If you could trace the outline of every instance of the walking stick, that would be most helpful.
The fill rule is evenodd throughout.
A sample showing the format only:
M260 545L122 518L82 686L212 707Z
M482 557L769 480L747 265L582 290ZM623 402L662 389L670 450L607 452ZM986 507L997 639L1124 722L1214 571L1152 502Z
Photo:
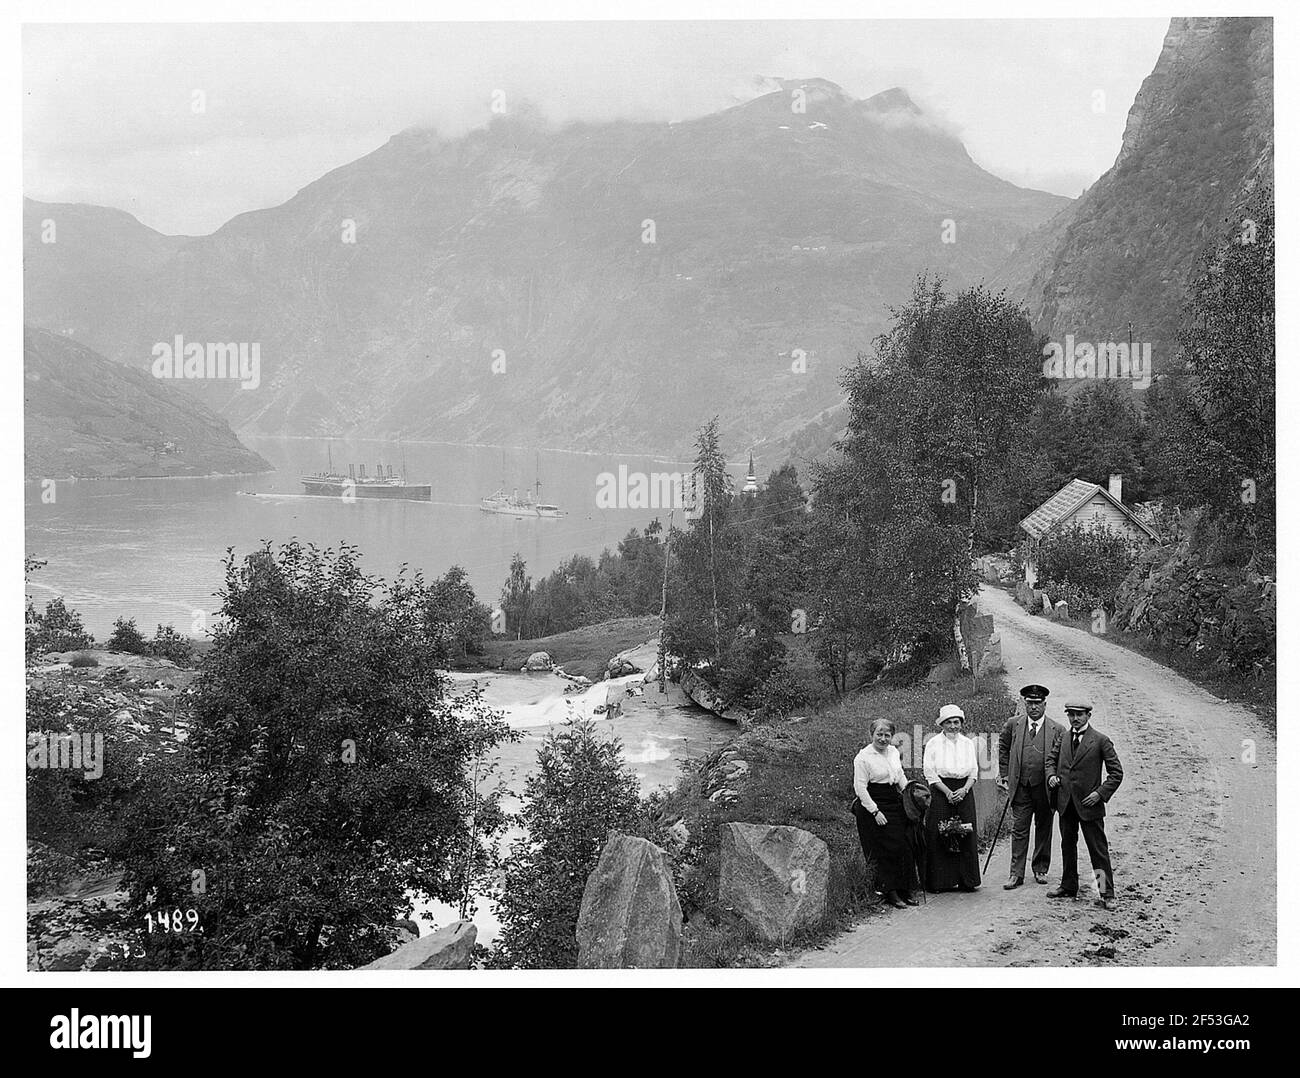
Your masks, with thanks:
M988 855L984 866L982 875L986 875L994 850L1004 822L1006 813L1011 801L1010 791L1008 790L1005 804L993 839L990 845Z

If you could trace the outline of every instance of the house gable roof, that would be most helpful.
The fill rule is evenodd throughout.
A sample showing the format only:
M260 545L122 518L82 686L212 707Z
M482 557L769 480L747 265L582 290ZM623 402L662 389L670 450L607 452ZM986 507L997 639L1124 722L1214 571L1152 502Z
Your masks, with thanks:
M1135 526L1152 539L1156 538L1155 532L1138 518L1125 506L1111 495L1107 489L1082 479L1074 479L1032 512L1020 522L1020 527L1034 539L1041 539L1054 527L1068 518L1083 505L1099 494L1113 505Z

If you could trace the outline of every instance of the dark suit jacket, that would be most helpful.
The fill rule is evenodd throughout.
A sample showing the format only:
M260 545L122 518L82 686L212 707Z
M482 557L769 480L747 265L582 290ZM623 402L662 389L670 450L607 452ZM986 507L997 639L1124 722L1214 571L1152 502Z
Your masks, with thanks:
M1072 800L1080 820L1095 820L1105 816L1105 805L1121 784L1123 771L1119 757L1110 739L1090 725L1081 739L1077 753L1072 748L1071 730L1066 729L1046 761L1046 772L1049 779L1054 775L1059 776L1060 784L1057 788L1057 810L1062 813ZM1101 800L1090 808L1082 804L1083 798L1094 791L1099 793ZM1101 781L1104 763L1105 781Z
M1019 712L1006 721L999 736L999 774L1008 778L1008 795L1014 798L1018 785L1022 745L1028 733L1028 715ZM1044 716L1044 736L1045 774L1051 774L1046 769L1057 746L1057 739L1064 734L1065 728L1058 722Z

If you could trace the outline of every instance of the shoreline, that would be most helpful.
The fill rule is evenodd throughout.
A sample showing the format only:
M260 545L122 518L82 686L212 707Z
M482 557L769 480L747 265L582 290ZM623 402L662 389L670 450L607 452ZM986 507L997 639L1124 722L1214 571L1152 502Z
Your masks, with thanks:
M190 480L252 476L270 474L279 471L274 466L253 471L215 472L189 475L149 475L127 476L84 476L70 475L63 476L45 475L35 477L24 475L24 486L30 484L38 484L48 480L56 482L100 482L154 480Z

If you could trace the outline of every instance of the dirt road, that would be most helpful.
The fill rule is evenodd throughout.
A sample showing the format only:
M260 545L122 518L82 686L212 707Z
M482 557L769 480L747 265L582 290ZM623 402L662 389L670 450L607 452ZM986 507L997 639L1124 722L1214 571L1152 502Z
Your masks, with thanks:
M1004 831L982 887L977 893L930 896L925 906L873 915L826 946L793 957L795 967L855 967L1081 965L1271 965L1276 963L1276 760L1274 736L1250 711L1215 697L1162 666L1099 637L1025 613L1003 590L987 589L980 599L982 611L994 615L1011 688L1035 681L1050 687L1048 715L1064 723L1061 705L1070 692L1085 692L1093 698L1093 724L1113 739L1125 770L1123 784L1109 804L1106 821L1119 904L1113 913L1096 906L1085 845L1079 842L1081 892L1078 900L1050 900L1033 880L1008 893L1009 843ZM1055 837L1050 884L1060 881L1059 833Z

